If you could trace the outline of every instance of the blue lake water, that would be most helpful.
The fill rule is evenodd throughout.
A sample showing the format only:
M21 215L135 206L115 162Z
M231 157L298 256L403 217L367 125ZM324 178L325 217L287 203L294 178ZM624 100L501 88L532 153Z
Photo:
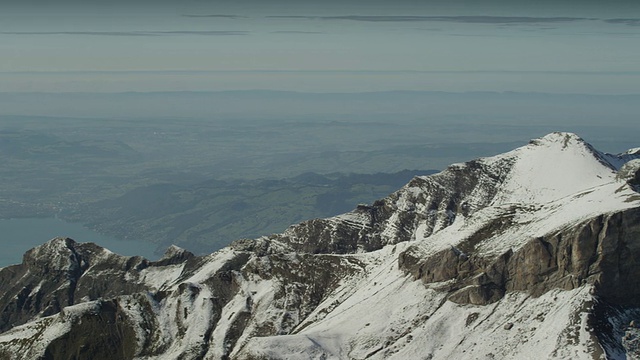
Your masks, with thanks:
M131 240L121 240L98 233L77 223L70 223L54 218L26 218L22 219L10 219L6 220L0 219L0 267L21 263L23 254L28 250L42 244L55 237L66 237L71 238L78 242L92 242L108 249L115 253L128 256L139 255L151 260L156 260L160 257L154 254L157 245L146 242Z

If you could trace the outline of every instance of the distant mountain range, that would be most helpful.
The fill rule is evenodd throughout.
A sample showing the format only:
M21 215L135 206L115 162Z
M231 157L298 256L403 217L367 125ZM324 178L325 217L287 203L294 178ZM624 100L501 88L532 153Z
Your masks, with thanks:
M140 257L123 257L95 245L58 237L25 253L22 264L0 269L0 359L500 359L553 358L557 359L640 358L640 180L640 147L617 155L602 153L573 133L551 133L504 154L451 165L440 173L417 177L387 197L335 217L305 221L273 236L239 240L215 253L200 257L176 247L169 248L162 259L152 262Z

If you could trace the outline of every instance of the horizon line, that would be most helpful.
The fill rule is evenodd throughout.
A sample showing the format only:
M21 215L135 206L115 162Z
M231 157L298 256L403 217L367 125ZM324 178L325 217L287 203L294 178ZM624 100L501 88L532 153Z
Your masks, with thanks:
M125 74L138 73L142 74L197 73L298 73L322 73L383 74L455 74L564 74L589 75L623 75L636 74L640 75L640 70L616 71L596 70L592 71L584 70L410 70L378 70L374 69L356 70L343 69L329 70L301 70L267 69L229 70L213 70L199 69L195 70L179 69L168 69L166 70L64 70L58 71L44 70L22 71L0 71L0 75L58 74Z
M149 91L63 91L59 92L45 91L0 91L0 96L5 95L24 95L33 94L56 95L118 95L129 94L133 95L140 94L188 94L186 93L201 94L232 93L265 92L307 95L351 95L397 93L413 93L415 94L422 93L454 95L475 94L510 95L542 95L565 96L596 96L609 97L640 96L640 92L632 93L607 93L565 92L520 91L505 90L501 91L483 90L459 91L425 90L398 89L371 91L332 91L328 92L266 89L264 88L255 88L253 89L208 90L171 90Z

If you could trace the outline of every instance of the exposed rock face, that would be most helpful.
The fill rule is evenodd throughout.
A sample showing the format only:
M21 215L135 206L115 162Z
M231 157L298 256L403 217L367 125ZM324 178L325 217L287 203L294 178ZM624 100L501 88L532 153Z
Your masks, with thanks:
M130 320L117 301L101 301L96 303L95 307L91 312L83 314L74 324L69 332L52 341L47 347L44 353L44 359L69 359L76 358L99 359L132 359L136 350L135 333L129 324Z
M0 305L2 309L0 331L19 325L37 316L46 316L58 313L63 308L83 301L114 297L120 295L143 291L147 288L134 281L126 280L132 274L154 264L141 257L122 257L91 243L79 244L71 239L57 238L24 254L22 264L5 268L0 271L0 279L2 279L2 295ZM17 283L14 279L21 279Z
M173 249L157 262L150 262L140 257L121 257L91 243L79 244L71 239L57 238L26 253L22 264L0 270L0 278L5 279L2 283L0 331L5 331L35 318L48 316L61 313L65 307L97 300L98 302L90 313L68 321L74 324L69 333L54 341L46 348L45 359L65 359L70 358L68 351L79 354L80 358L97 359L103 354L105 358L132 358L137 345L130 325L131 321L120 307L118 300L104 302L100 299L116 299L119 295L149 292L149 287L141 284L137 276L142 270L182 263L189 259L194 255L177 248ZM114 355L114 349L121 351L120 355ZM17 277L20 281L14 282Z
M640 159L636 159L628 162L624 164L617 174L619 179L627 181L630 185L635 186L640 186Z
M46 326L66 323L70 330L46 345L44 359L68 359L71 353L85 359L101 358L97 354L103 354L107 358L131 359L135 356L152 356L164 354L171 342L183 342L182 350L187 358L200 358L207 353L211 336L227 306L238 296L243 300L241 308L230 317L228 327L222 334L223 350L218 354L224 359L247 328L254 300L251 293L241 288L241 284L252 277L273 283L272 315L267 322L252 325L251 334L256 335L286 334L290 332L338 285L341 278L361 270L360 262L328 256L314 256L302 254L277 254L267 257L257 257L248 252L230 252L204 258L196 257L189 253L172 249L158 262L150 262L139 257L122 257L91 244L80 244L70 239L57 238L26 253L24 264L2 269L0 275L9 280L1 285L21 280L13 286L4 290L2 327L4 331L35 318L58 314L47 319ZM201 334L195 337L190 330L193 317L203 322L198 324ZM165 315L175 328L175 334L167 333L162 322ZM170 282L178 281L174 287L150 277L167 277ZM91 308L76 310L76 306L92 303ZM208 270L210 260L220 263ZM157 309L164 309L165 314L158 317ZM38 355L29 351L24 358ZM206 321L202 321L202 313L207 314ZM123 299L122 294L133 294ZM113 353L112 348L117 349L119 353ZM114 298L108 302L101 299ZM194 276L199 282L192 282Z
M640 255L640 208L634 208L629 210L595 218L563 231L543 237L532 239L516 252L510 250L492 259L472 254L464 254L456 248L444 250L434 256L424 259L419 251L411 247L399 255L399 267L417 279L422 280L425 284L450 281L449 288L452 293L449 299L458 303L487 304L497 301L508 291L527 291L536 297L554 288L571 290L587 284L594 285L595 294L619 304L640 305L640 265L636 260Z
M329 219L315 219L291 227L281 235L275 235L268 239L258 239L268 243L265 248L285 248L291 251L310 253L323 253L344 254L377 250L386 245L413 240L417 236L426 237L450 225L454 221L457 214L467 216L490 203L497 192L498 186L504 179L508 172L509 165L512 159L504 158L492 163L473 161L462 164L452 165L443 172L427 177L416 177L404 188L384 199L374 202L372 206L361 205L351 213ZM415 232L419 224L422 224L419 235Z
M92 244L81 244L69 239L55 239L26 253L22 264L0 269L0 359L102 359L218 359L399 358L590 358L637 354L637 333L629 321L640 319L640 198L637 189L639 155L629 151L618 156L600 153L574 134L554 133L504 155L453 165L438 175L418 177L389 197L334 218L312 220L289 228L282 234L251 240L240 240L220 251L201 258L173 246L157 263L138 257L122 257Z

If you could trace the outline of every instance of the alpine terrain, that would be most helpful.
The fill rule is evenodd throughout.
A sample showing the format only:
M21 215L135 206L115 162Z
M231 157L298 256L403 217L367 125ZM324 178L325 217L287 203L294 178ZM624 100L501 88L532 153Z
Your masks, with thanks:
M452 165L438 174L416 177L390 196L333 218L305 221L273 236L240 240L203 258L172 246L160 261L120 256L94 244L58 238L25 253L22 264L0 269L0 359L530 359L640 359L640 147L615 156L599 151L572 133L552 133L508 153Z

